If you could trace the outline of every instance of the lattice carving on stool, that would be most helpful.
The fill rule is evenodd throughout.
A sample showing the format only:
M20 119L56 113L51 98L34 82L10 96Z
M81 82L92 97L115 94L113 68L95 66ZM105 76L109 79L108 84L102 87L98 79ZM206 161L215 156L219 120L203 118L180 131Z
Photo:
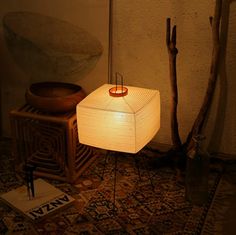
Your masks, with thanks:
M75 112L54 115L43 113L28 105L25 105L17 110L10 111L12 133L14 146L14 155L16 160L16 164L20 164L20 170L26 162L37 166L35 173L35 175L71 182L74 182L89 164L95 159L93 151L90 147L80 144L78 140L77 123Z

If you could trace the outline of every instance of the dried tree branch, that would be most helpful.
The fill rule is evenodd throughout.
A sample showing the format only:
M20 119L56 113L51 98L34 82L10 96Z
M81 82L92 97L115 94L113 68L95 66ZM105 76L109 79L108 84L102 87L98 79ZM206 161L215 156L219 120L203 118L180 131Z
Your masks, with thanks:
M170 78L171 86L172 97L171 98L171 136L174 150L175 149L181 149L182 145L179 134L178 127L177 115L178 95L177 83L176 62L176 58L178 51L176 47L176 26L173 27L171 36L171 22L170 18L167 18L166 29L166 43L168 51L169 59Z
M200 134L201 134L203 127L211 105L215 89L218 73L218 69L220 50L220 42L219 38L220 30L221 12L222 6L222 0L216 0L215 10L214 13L214 18L210 17L210 22L212 29L212 39L213 45L212 56L210 74L208 82L208 86L205 95L202 105L193 125L191 130L187 137L185 145L188 150L192 145L192 140L193 136Z

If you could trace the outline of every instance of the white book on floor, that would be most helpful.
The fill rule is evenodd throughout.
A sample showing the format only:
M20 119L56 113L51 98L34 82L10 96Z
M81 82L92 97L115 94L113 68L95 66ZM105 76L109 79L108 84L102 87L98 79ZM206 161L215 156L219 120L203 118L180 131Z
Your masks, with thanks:
M0 197L2 199L6 202L11 206L31 219L35 221L42 218L50 213L62 208L72 203L75 199L60 190L42 179L38 179L34 180L35 197L30 200L28 195L27 188L25 185L3 194Z

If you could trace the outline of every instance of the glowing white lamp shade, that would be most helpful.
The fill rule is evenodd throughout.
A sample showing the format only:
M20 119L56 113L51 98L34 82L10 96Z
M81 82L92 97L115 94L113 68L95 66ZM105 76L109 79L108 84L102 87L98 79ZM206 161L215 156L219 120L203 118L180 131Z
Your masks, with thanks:
M79 142L88 145L108 150L132 153L136 153L144 147L154 136L160 128L160 94L158 90L154 90L142 88L127 86L128 92L126 95L119 97L115 97L110 95L108 90L115 86L110 84L105 84L91 93L77 105L77 118Z

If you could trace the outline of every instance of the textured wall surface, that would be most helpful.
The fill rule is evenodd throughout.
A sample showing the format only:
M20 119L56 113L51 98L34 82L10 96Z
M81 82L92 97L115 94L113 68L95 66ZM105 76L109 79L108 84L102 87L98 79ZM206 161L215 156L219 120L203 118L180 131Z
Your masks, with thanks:
M190 129L202 103L209 76L212 46L211 29L209 22L209 16L213 16L215 1L211 0L193 0L189 1L183 0L146 0L114 1L114 42L113 61L114 71L118 71L122 73L127 84L159 89L161 94L161 128L154 140L161 143L171 143L170 134L170 91L168 55L165 43L166 25L166 18L170 17L172 21L172 25L177 24L177 47L179 51L177 59L177 69L179 96L178 116L179 120L179 129L183 142ZM209 118L206 129L207 142L210 151L224 152L230 154L236 154L236 82L235 78L236 74L236 33L235 29L236 23L236 1L225 5L222 25L224 26L223 33L223 43L227 50L225 56L225 61L222 53L220 75L218 82L214 102Z
M29 0L11 0L7 1L0 1L0 80L1 88L0 93L2 100L0 107L1 112L0 122L2 118L2 129L3 135L10 135L9 115L9 111L22 105L25 101L24 94L30 83L37 81L45 81L52 80L76 83L82 86L88 93L107 81L108 73L107 69L108 57L108 32L109 2L105 0L90 0L86 1L82 0L70 0L66 1L62 0L37 0L33 1ZM43 54L45 58L52 54L49 51L53 48L52 43L59 49L54 55L60 57L64 62L60 66L60 59L54 59L50 58L49 61L54 61L58 71L65 67L66 71L70 66L65 66L65 62L74 63L71 56L75 56L75 50L68 51L76 44L81 43L86 48L85 42L76 42L77 38L75 31L71 30L72 26L84 29L99 40L103 45L103 53L96 64L95 68L89 72L86 76L79 77L77 72L56 78L54 73L50 74L49 70L53 71L53 67L47 62L43 64L37 60L38 55L34 52L40 52L40 56ZM20 20L14 23L15 27L19 23L22 27L15 29L20 35L15 34L11 39L15 38L21 42L17 47L18 57L14 57L12 51L7 47L3 27L3 18L7 12L24 11L43 14L44 16L36 18L25 24ZM65 28L61 27L57 29L49 21L45 21L45 16L49 16L69 23ZM78 67L83 67L87 59L84 52L78 58L86 58ZM42 18L42 24L48 25L40 28L39 18ZM48 34L40 37L36 36L39 34ZM42 52L43 48L47 48L50 50ZM26 65L20 67L16 64ZM62 55L66 51L70 53ZM39 22L37 26L33 24ZM91 47L86 49L91 51ZM27 54L22 52L27 50ZM48 29L48 33L44 30ZM72 37L68 40L68 36ZM47 66L51 68L47 70Z
M177 24L177 47L179 51L177 58L177 68L179 95L178 117L180 134L184 142L202 103L208 81L210 66L212 46L211 35L211 29L208 17L213 15L215 0L114 0L113 13L113 73L117 71L123 74L126 84L143 87L159 89L161 96L161 128L154 141L167 144L171 144L170 131L170 90L168 57L165 43L166 25L166 18L171 16L172 24ZM226 50L221 56L220 76L217 85L214 102L207 124L206 131L207 141L210 150L230 154L236 154L236 45L236 0L225 0L222 28L222 45ZM2 80L11 79L17 75L19 79L16 84L12 81L2 88L4 98L3 102L4 121L7 117L6 111L24 101L24 90L18 88L27 86L25 75L17 66L13 66L10 56L3 46L4 42L0 30L0 52L1 76ZM76 7L76 0L66 1L66 7L63 0L50 2L58 2L49 6L47 0L39 1L21 0L21 6L25 6L26 10L46 13L51 16L58 17L77 24L78 18ZM15 0L0 2L1 7L0 14L9 9L14 10L19 8L19 1ZM95 88L105 78L97 78L96 82L84 80L79 82L89 91ZM97 27L98 32L102 38L104 33ZM12 101L6 105L5 100ZM6 131L6 120L3 125Z

